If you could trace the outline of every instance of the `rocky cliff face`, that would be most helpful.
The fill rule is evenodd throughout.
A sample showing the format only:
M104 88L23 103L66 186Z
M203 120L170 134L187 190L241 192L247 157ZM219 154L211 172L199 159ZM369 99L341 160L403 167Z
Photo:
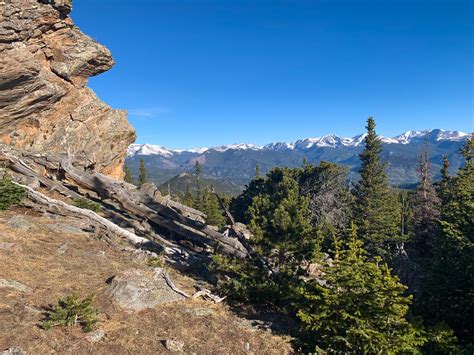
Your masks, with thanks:
M113 66L114 62L109 50L81 32L68 16L71 9L71 0L0 0L0 141L24 149L43 152L64 152L70 147L79 163L85 166L93 166L96 170L117 178L122 177L122 167L129 144L135 140L135 132L128 122L126 112L122 110L114 110L99 99L86 85L88 78L109 70Z

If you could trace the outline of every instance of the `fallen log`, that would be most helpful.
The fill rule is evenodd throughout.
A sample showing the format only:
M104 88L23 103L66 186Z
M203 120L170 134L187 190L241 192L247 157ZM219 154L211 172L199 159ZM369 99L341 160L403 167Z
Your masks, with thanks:
M133 192L126 189L117 181L97 173L93 173L82 171L73 167L69 156L60 164L67 178L73 181L78 185L96 192L103 198L107 198L117 201L124 210L132 214L153 222L175 233L179 236L189 240L202 246L218 247L223 253L243 258L247 256L248 252L238 239L226 236L212 229L205 224L185 216L170 208L159 203L147 194L139 192Z
M55 209L66 211L76 216L80 216L93 222L106 230L126 239L134 245L138 247L141 247L147 244L154 243L149 240L138 236L118 226L94 212L90 210L84 209L69 205L62 201L51 198L25 185L20 184L14 181L13 183L25 189L28 197L33 201L42 205L46 206L54 212Z

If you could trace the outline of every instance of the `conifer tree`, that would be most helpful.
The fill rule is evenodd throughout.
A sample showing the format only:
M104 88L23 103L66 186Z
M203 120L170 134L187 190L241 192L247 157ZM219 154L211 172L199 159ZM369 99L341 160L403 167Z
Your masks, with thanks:
M312 281L307 283L301 290L306 301L302 303L298 315L312 335L316 353L390 354L405 353L415 353L425 340L420 329L418 329L407 320L407 316L412 297L404 295L406 287L400 283L396 277L392 276L387 265L377 256L371 262L367 257L362 243L357 237L354 225L349 240L340 246L341 242L336 239L334 246L336 250L334 260L327 263L323 270L323 282Z
M213 194L209 188L205 188L203 192L203 201L202 210L207 216L206 223L210 225L221 227L225 225L225 219L222 213L222 211L216 196Z
M148 182L148 175L144 160L142 159L140 160L139 173L138 181L139 185L137 186L141 186L144 184Z
M124 167L125 174L124 179L125 182L132 184L134 184L132 173L130 169L126 164Z
M250 220L249 227L254 233L253 243L261 254L272 259L276 266L282 270L287 270L290 275L297 270L302 260L311 260L319 249L319 241L315 235L313 226L311 224L311 212L309 208L309 198L301 195L299 186L296 178L297 170L276 168L269 173L264 181L263 193L253 197L253 201L249 210Z
M441 232L436 239L426 276L424 280L422 296L419 301L419 306L426 322L430 325L446 324L453 329L461 343L474 349L474 305L473 301L474 289L474 173L472 163L474 142L472 138L467 140L461 151L465 161L464 166L459 169L456 176L451 177L443 194L444 204L441 213Z
M202 172L202 168L198 160L195 163L194 174L194 175L196 182L196 191L194 204L195 208L199 210L203 210L204 206L203 205L203 188L201 178Z
M255 167L255 177L253 178L257 179L260 178L260 165L257 163Z
M3 176L0 179L0 210L5 210L14 205L19 203L24 198L26 194L25 190L21 187L14 184L11 177L8 172L4 172Z
M361 238L371 257L378 255L385 257L390 257L391 251L397 242L402 241L400 234L399 222L401 218L400 206L396 194L389 188L387 175L385 171L385 165L381 160L382 145L380 140L375 131L375 122L373 118L369 117L366 128L367 132L365 139L365 148L360 155L361 167L359 171L360 175L360 179L355 186L354 193L356 200L354 210L355 221L359 229Z
M424 153L420 151L419 172L419 182L416 193L414 212L414 238L412 244L412 250L413 254L419 257L426 257L430 256L435 236L438 232L438 225L440 202L434 186L431 180L428 145L428 139L426 139L425 149Z
M191 191L191 188L189 183L187 184L186 185L186 189L184 194L182 198L182 203L187 206L193 208L195 207L194 202L194 197Z

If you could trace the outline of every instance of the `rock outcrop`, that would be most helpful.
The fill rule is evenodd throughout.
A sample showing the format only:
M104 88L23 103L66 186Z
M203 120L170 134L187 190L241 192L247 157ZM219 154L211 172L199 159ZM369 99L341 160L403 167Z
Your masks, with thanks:
M128 122L126 112L122 110L114 110L97 98L93 91L85 86L88 78L109 70L115 63L109 50L81 32L68 16L71 9L71 0L0 0L0 142L28 150L43 152L65 152L69 148L73 151L80 164L116 178L122 178L122 167L128 146L135 140L135 132Z

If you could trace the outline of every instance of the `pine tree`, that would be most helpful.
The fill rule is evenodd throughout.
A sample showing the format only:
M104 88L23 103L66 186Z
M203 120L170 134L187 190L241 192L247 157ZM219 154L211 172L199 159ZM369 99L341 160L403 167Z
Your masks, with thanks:
M419 182L416 193L414 212L414 238L412 242L412 248L413 254L419 257L430 257L434 239L438 231L439 223L438 225L440 202L434 186L431 180L430 169L428 143L428 139L426 139L425 152L420 152L419 169Z
M148 175L144 160L142 158L140 161L139 171L139 175L138 179L139 181L139 185L137 186L141 186L144 184L148 182Z
M203 210L204 206L203 195L203 188L201 178L202 172L202 168L198 160L195 163L194 174L194 176L196 180L196 191L194 204L195 208L199 210Z
M194 202L194 197L191 191L191 188L189 183L187 184L186 185L186 189L184 194L182 198L182 203L187 206L193 208L195 207Z
M10 175L6 171L0 180L0 210L5 210L14 205L19 203L23 198L26 194L23 188L14 184Z
M311 223L311 212L309 208L309 198L301 195L297 179L298 170L276 168L269 173L264 181L263 193L253 197L253 201L249 209L250 220L249 227L254 233L253 243L260 254L273 260L274 264L283 271L292 274L296 271L303 260L311 260L319 249L319 241L316 237L314 229Z
M341 250L340 241L336 239L334 246L336 250L334 260L327 263L323 270L322 282L308 282L301 290L305 302L302 303L298 315L311 335L317 353L333 353L378 354L415 353L425 340L421 331L407 320L407 316L412 297L404 295L406 288L391 274L387 264L382 263L380 258L376 256L372 262L367 257L362 242L357 237L354 225L350 237Z
M210 225L221 227L225 225L225 219L222 213L222 211L216 196L213 194L209 188L205 188L203 192L203 199L202 210L207 216L206 223Z
M396 194L389 188L387 175L385 171L385 164L381 162L381 157L382 147L381 142L375 131L375 123L373 118L369 117L366 128L367 132L365 139L365 148L360 155L361 167L359 171L360 175L360 179L355 187L354 193L356 200L354 210L355 221L360 231L360 235L371 257L378 255L384 257L390 257L391 251L394 247L396 243L402 241L400 234L399 222L401 218L400 206Z
M473 301L474 289L474 173L472 163L474 142L472 138L467 140L461 151L465 161L464 166L459 169L456 176L450 177L447 188L444 189L443 198L444 205L440 216L441 224L441 231L436 239L426 276L424 280L422 296L419 301L418 308L424 316L426 322L430 325L446 324L453 329L462 344L474 348L474 305Z
M260 178L260 165L257 163L255 167L255 177L253 178L258 179Z
M125 182L132 184L134 184L132 173L130 169L126 164L124 167L125 174L124 179Z

